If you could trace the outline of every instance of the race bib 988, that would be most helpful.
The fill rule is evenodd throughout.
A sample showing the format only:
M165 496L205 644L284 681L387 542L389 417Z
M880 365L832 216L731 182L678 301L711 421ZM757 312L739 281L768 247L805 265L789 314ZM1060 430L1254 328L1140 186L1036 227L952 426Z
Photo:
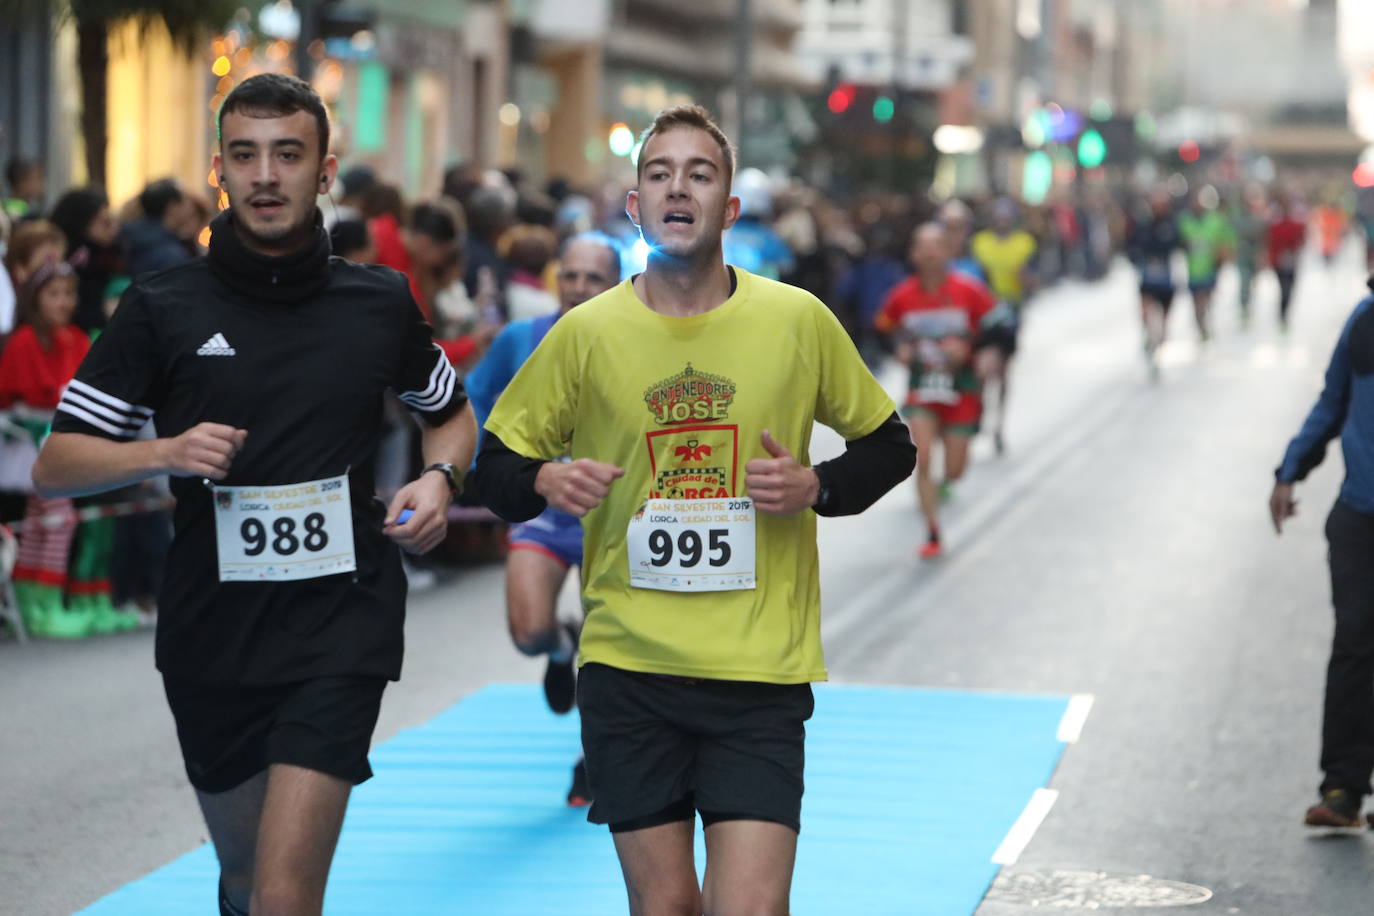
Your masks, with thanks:
M630 585L640 588L690 592L755 589L755 511L752 500L747 498L685 500L648 500L627 527Z
M213 486L219 577L220 581L288 581L356 571L349 482L346 474L337 477L284 486Z

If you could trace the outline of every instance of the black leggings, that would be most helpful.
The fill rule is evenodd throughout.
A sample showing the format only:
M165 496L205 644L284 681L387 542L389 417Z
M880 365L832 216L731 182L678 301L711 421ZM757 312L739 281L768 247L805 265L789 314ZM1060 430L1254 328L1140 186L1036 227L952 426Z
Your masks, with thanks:
M1374 555L1374 518L1337 501L1326 522L1335 624L1332 648L1327 673L1320 768L1326 773L1320 791L1338 788L1369 795L1371 774L1374 770L1374 567L1369 558Z
M1291 269L1285 270L1275 268L1275 273L1279 284L1280 292L1279 311L1280 321L1286 324L1295 282L1295 271Z

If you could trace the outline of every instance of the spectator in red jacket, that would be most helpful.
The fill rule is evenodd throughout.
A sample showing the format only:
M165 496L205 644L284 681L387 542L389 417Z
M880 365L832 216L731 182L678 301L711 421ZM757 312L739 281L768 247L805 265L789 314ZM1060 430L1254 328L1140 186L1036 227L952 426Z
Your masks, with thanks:
M43 264L23 286L19 298L20 323L0 355L0 408L11 409L14 423L28 429L38 438L90 345L87 335L71 323L78 302L76 270L64 262ZM60 638L81 638L90 631L89 614L68 611L64 604L69 554L77 520L71 499L45 499L34 494L29 497L17 560L11 576L27 629L36 634Z
M1268 264L1274 270L1280 289L1279 317L1281 331L1286 333L1288 326L1288 314L1295 282L1297 263L1306 239L1306 226L1304 222L1294 217L1288 200L1281 197L1276 204L1274 216L1267 229L1265 241Z

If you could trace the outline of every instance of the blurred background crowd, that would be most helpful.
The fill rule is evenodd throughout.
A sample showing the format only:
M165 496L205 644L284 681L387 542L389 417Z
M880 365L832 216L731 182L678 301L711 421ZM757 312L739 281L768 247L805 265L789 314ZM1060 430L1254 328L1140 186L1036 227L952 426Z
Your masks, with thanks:
M1189 272L1234 265L1245 305L1254 276L1271 269L1291 293L1293 253L1310 240L1332 255L1349 233L1374 234L1374 5L1332 0L702 0L687 6L662 0L306 0L100 3L92 0L0 0L0 162L4 162L0 289L0 520L21 606L82 608L81 623L64 614L65 637L134 627L151 620L168 531L165 494L154 483L95 500L40 500L27 485L27 468L63 385L133 277L202 255L211 217L225 202L209 169L216 108L234 84L260 71L293 72L311 81L330 108L341 180L319 204L337 256L399 269L456 368L471 369L504 322L557 311L556 252L569 235L597 228L622 244L625 276L641 271L648 252L623 211L643 130L660 107L695 100L717 115L740 149L742 218L726 237L726 261L807 289L832 307L874 368L887 357L873 319L891 289L907 275L913 228L937 217L951 230L955 261L1018 306L1060 283L1098 281L1122 254L1143 270L1163 222L1177 230ZM455 510L455 535L433 561L439 568L500 552L495 521L476 510ZM413 426L398 405L380 464L380 491L397 488L415 468ZM1012 269L977 245L978 233L1026 241ZM435 569L411 568L412 587L429 585Z

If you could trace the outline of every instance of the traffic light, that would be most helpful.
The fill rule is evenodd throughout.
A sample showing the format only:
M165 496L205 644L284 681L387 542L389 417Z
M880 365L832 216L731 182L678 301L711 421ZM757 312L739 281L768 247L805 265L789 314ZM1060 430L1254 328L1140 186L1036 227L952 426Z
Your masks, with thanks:
M856 88L853 84L843 83L834 88L829 95L827 104L830 111L835 114L843 114L849 109L855 99Z
M1082 167L1091 169L1099 166L1104 162L1107 155L1107 146L1103 137L1095 128L1089 128L1080 136L1077 146L1077 154L1078 162Z
M889 95L879 95L875 100L873 104L872 111L874 119L880 123L886 123L892 120L895 114L895 102Z
M624 123L616 123L611 129L608 136L608 145L611 152L617 156L629 156L636 145L636 139L632 130Z

